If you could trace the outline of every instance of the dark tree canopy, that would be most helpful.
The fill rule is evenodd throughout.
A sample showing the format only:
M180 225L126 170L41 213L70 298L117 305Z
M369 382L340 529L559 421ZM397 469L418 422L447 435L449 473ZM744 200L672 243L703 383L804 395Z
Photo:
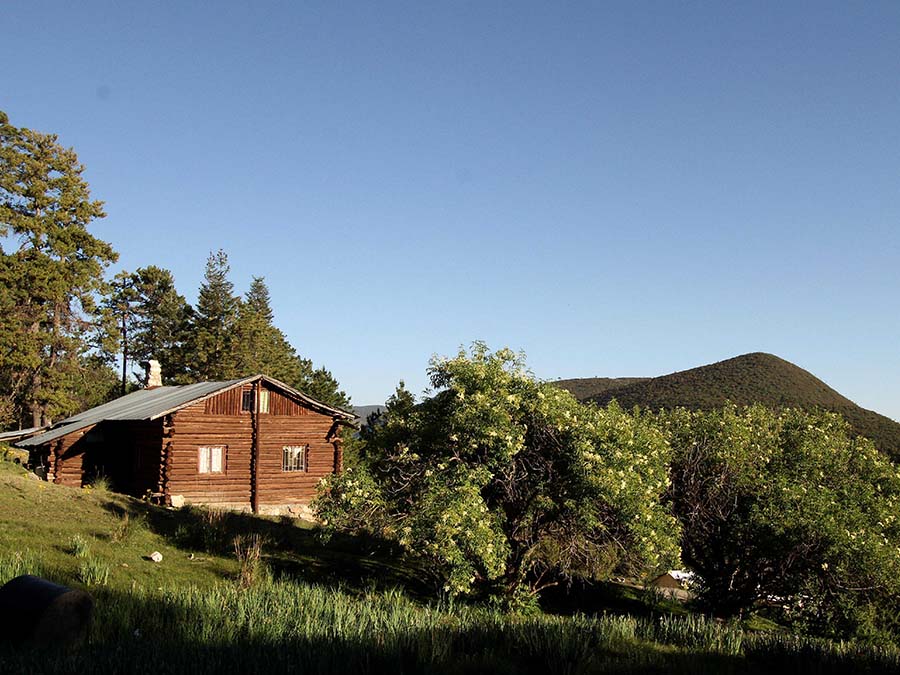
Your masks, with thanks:
M16 244L10 251L1 251L0 266L3 347L0 358L7 414L21 421L27 415L34 426L50 423L54 417L72 412L78 406L69 384L83 367L82 356L88 347L85 338L96 312L95 294L102 289L104 269L118 257L109 244L91 235L87 228L93 220L104 217L102 202L91 199L89 188L75 152L60 145L56 136L13 126L5 113L0 112L0 236L10 236Z

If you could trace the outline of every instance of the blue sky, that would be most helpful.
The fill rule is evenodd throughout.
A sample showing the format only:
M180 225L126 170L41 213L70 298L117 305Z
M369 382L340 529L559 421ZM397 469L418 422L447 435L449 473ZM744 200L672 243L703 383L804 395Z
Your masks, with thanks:
M172 269L180 291L194 301L209 251L222 247L229 255L236 289L245 291L252 275L264 275L272 292L277 322L302 354L331 369L357 405L383 401L402 377L415 392L424 389L427 360L477 339L525 351L536 376L654 376L754 351L772 352L805 368L860 404L900 420L900 3L273 3L82 3L8 2L0 50L6 73L0 103L14 124L56 133L79 153L95 197L105 201L108 217L91 228L121 252L119 269L155 264Z

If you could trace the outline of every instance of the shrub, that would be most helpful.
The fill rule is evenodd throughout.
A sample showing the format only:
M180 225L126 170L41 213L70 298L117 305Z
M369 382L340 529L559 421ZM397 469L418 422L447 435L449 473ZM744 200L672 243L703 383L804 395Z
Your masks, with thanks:
M701 600L721 615L739 615L761 602L783 606L784 617L814 632L842 636L870 636L884 629L900 635L894 616L900 592L900 471L865 439L851 437L847 423L835 414L785 410L777 412L758 406L740 409L730 406L715 412L676 411L661 414L660 420L673 446L672 482L669 497L683 528L683 558L702 577Z
M678 525L659 500L667 485L668 444L649 418L630 415L614 405L603 410L579 404L570 394L536 380L525 368L523 358L506 349L493 353L477 342L469 355L463 351L454 359L432 359L429 375L437 394L418 405L402 386L388 403L382 424L369 430L357 469L323 481L315 508L328 529L364 530L393 539L412 553L426 558L447 595L459 595L482 591L506 597L513 606L530 607L529 597L564 578L604 579L615 573L641 574L667 568L678 559Z

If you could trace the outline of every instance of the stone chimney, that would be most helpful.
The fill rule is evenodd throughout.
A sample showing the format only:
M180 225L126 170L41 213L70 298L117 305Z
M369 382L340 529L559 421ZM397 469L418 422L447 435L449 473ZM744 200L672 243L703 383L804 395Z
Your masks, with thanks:
M141 361L140 364L145 370L144 385L144 389L150 389L162 386L162 379L160 363L157 360Z

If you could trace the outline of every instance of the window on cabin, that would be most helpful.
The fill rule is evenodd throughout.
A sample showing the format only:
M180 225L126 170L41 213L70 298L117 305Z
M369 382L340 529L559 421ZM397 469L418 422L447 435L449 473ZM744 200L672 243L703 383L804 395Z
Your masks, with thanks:
M241 408L242 412L253 412L254 390L247 390L242 392L242 401ZM259 413L269 413L269 391L262 388L259 392Z
M303 472L307 470L307 463L308 445L300 446L287 446L283 447L283 463L282 468L283 472Z
M201 474L218 473L224 473L226 449L225 446L203 446L198 448L198 471Z

